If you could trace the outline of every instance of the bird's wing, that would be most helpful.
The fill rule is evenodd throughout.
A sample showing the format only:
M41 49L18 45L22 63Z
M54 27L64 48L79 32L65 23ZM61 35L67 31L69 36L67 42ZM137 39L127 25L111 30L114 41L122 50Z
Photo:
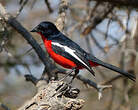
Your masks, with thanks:
M82 49L81 49L79 45L78 45L74 42L71 40L67 38L63 35L61 38L56 39L56 38L52 40L52 48L54 52L68 59L69 59L74 62L78 65L82 66L84 67L94 75L94 71L92 69L86 56L87 53Z

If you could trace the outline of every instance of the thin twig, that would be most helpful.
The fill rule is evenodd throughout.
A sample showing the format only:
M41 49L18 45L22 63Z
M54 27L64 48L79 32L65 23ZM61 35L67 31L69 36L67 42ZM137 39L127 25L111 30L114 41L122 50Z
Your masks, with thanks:
M128 0L95 0L93 1L102 2L107 2L113 5L119 6L123 6L128 8L128 6L135 8L138 8L137 5L138 7L138 1L136 0L130 0L132 1Z
M109 14L113 11L114 7L114 5L110 5L112 6L108 6L110 7L106 10L104 10L104 13L99 15L99 14L96 16L95 16L90 25L87 26L82 33L84 35L88 35L91 31L93 29L105 19L108 15Z
M33 75L26 75L24 76L26 80L26 81L30 81L31 82L35 85L36 85L38 81L37 77L36 79Z
M26 5L29 0L26 0L21 2L20 0L21 6L19 10L16 15L16 17L18 17L23 9L25 5Z
M119 44L119 40L112 36L113 35L108 34L108 37L114 41L116 43L114 44ZM106 36L106 34L100 30L96 28L93 30L98 32L98 33L103 35Z
M88 50L91 54L93 54L92 49L90 43L90 39L88 35L87 37L85 37L86 42Z
M99 42L97 41L92 32L91 31L91 35L90 33L92 39L96 45L102 52L106 53L106 52Z
M115 81L121 79L119 78L123 78L123 76L121 75L117 75L119 76L116 76L106 81L101 83L101 84L105 85L103 84L110 84Z
M52 9L48 0L45 0L45 3L48 9L49 13L52 13L53 11L53 9Z
M111 21L111 19L109 19L108 22L106 31L105 35L105 39L109 38L108 37L109 28Z
M5 104L1 103L0 102L0 106L5 110L10 110Z

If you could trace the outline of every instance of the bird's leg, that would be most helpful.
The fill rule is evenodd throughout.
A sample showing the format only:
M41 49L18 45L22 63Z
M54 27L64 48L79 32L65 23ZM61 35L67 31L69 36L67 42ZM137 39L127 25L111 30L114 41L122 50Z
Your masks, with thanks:
M67 77L73 72L77 69L74 68L66 74L62 79L59 80L62 81Z
M75 69L75 73L72 78L69 84L71 84L76 76L78 75L79 71L79 69Z

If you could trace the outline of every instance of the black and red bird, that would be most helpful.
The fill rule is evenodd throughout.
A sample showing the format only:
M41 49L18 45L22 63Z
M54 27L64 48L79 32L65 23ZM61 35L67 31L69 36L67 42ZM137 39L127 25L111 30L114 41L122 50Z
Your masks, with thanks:
M75 70L76 75L78 74L80 69L86 68L88 71L94 75L94 70L93 72L92 67L99 66L99 65L105 67L121 74L125 76L134 81L136 80L136 79L135 75L122 70L119 68L110 64L104 62L98 59L94 56L89 53L88 53L81 48L80 46L60 32L53 23L47 21L43 21L45 22L42 22L34 28L31 32L36 32L41 35L42 38L46 49L51 58L58 64L64 67L65 68L71 69Z

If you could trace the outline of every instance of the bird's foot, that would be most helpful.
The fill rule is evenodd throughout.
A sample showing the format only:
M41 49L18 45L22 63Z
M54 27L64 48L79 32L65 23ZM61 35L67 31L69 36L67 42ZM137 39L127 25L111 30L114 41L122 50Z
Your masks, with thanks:
M66 83L62 82L56 89L57 92L52 96L52 97L56 95L58 97L62 97L64 94L65 97L72 98L76 98L78 95L80 91L79 89L75 88L74 88L70 85Z
M65 79L73 72L74 72L74 69L70 70L72 71L67 72L67 74L61 79L58 81L63 81Z

